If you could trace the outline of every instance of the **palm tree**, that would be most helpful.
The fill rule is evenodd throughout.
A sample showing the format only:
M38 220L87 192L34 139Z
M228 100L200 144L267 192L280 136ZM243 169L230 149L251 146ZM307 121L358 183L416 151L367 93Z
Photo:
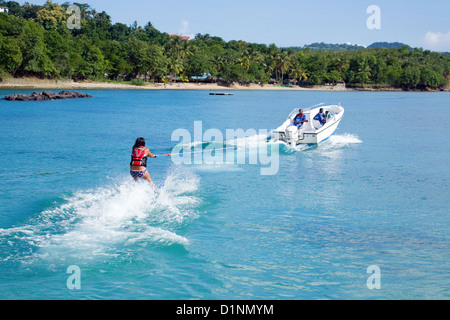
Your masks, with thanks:
M219 73L222 72L226 64L226 62L223 56L221 55L214 55L211 60L213 64L214 64L217 69L217 70Z
M180 48L179 52L179 56L184 64L186 57L190 57L194 56L195 52L195 49L191 43L191 42L185 39L182 39Z
M170 54L176 56L179 60L180 56L180 51L182 47L182 41L183 39L181 37L174 35L170 37L170 39L167 44L167 50Z
M243 67L244 65L244 68L248 71L250 67L250 61L249 57L245 56L242 57L238 59L238 60Z
M300 82L304 80L306 81L308 79L309 73L303 66L298 63L295 63L292 67L290 74L293 78L298 79L299 83Z
M280 51L280 50L275 44L271 44L268 48L268 53L267 53L265 61L266 69L267 74L272 75L275 73L275 77L278 81L278 71L277 67L279 59Z
M284 79L284 74L289 70L292 65L292 59L288 52L286 51L282 51L276 58L277 64L277 68L280 70L281 74L281 78L282 84Z
M365 85L363 84L369 81L370 81L371 71L370 67L367 65L358 69L358 72L356 73L356 77L360 82L363 87Z
M347 70L349 67L349 61L348 63L347 59L338 58L337 60L336 58L335 65L338 70L340 74L343 70Z
M174 35L170 39L168 43L167 51L176 56L176 58L180 60L184 63L186 56L192 56L193 54L192 46L189 42L188 40L184 39L179 36Z
M169 58L168 69L171 76L170 83L172 83L172 79L175 78L183 71L184 67L181 61L177 58L173 56Z

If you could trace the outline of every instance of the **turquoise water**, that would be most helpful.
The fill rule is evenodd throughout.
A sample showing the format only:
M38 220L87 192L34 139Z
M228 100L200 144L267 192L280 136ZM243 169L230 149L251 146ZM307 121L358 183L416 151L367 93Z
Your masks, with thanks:
M41 102L0 102L0 299L357 299L450 299L449 176L450 145L448 141L450 122L449 93L368 92L297 92L235 91L233 96L210 96L207 91L83 90L93 95L94 99ZM131 148L137 136L145 136L149 149L156 154L168 154L179 141L171 141L172 132L182 127L194 133L194 121L202 121L203 131L215 127L225 134L226 129L275 129L294 107L307 107L321 102L342 103L347 111L335 135L317 147L292 149L279 143L279 167L276 175L261 175L261 164L244 163L175 165L168 156L150 160L149 171L156 184L165 186L157 193L146 184L133 182L128 174ZM379 266L380 289L369 290L367 267ZM67 268L74 265L80 268L79 289L69 289ZM32 90L0 90L0 96ZM241 140L251 146L256 136ZM237 145L227 140L225 147ZM198 146L194 138L191 145Z

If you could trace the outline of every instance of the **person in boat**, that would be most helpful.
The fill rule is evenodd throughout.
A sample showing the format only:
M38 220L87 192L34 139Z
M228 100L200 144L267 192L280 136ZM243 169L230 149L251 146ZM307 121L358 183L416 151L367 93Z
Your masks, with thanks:
M147 161L148 157L152 158L156 158L156 155L152 154L149 149L145 147L145 139L142 137L138 137L132 149L132 153L130 165L130 173L133 178L137 181L142 178L150 183L154 186L153 182L147 170Z
M322 126L326 123L326 118L324 114L323 113L323 108L320 108L319 113L314 117L314 121L315 120L319 121Z
M302 127L305 122L308 122L308 120L306 120L306 115L304 114L302 109L300 109L298 114L294 117L293 122L291 125L291 126L295 126L299 129Z

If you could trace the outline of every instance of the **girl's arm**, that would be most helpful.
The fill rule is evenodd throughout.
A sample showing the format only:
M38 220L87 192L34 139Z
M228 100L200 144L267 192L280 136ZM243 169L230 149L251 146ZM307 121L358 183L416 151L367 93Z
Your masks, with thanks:
M151 158L156 158L156 155L152 154L148 148L147 147L146 154L147 155Z

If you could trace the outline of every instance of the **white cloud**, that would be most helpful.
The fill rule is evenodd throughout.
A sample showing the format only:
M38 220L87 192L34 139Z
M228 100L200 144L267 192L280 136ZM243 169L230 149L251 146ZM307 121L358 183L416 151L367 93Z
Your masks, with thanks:
M184 20L181 21L181 26L179 30L179 35L184 36L189 36L190 38L194 38L194 36L193 34L189 34L189 25L190 25L188 21Z
M183 35L187 33L188 31L189 26L189 22L185 20L182 20L181 23L180 34Z
M440 52L445 51L450 52L450 30L446 33L428 31L425 35L423 39L424 48L427 49Z

